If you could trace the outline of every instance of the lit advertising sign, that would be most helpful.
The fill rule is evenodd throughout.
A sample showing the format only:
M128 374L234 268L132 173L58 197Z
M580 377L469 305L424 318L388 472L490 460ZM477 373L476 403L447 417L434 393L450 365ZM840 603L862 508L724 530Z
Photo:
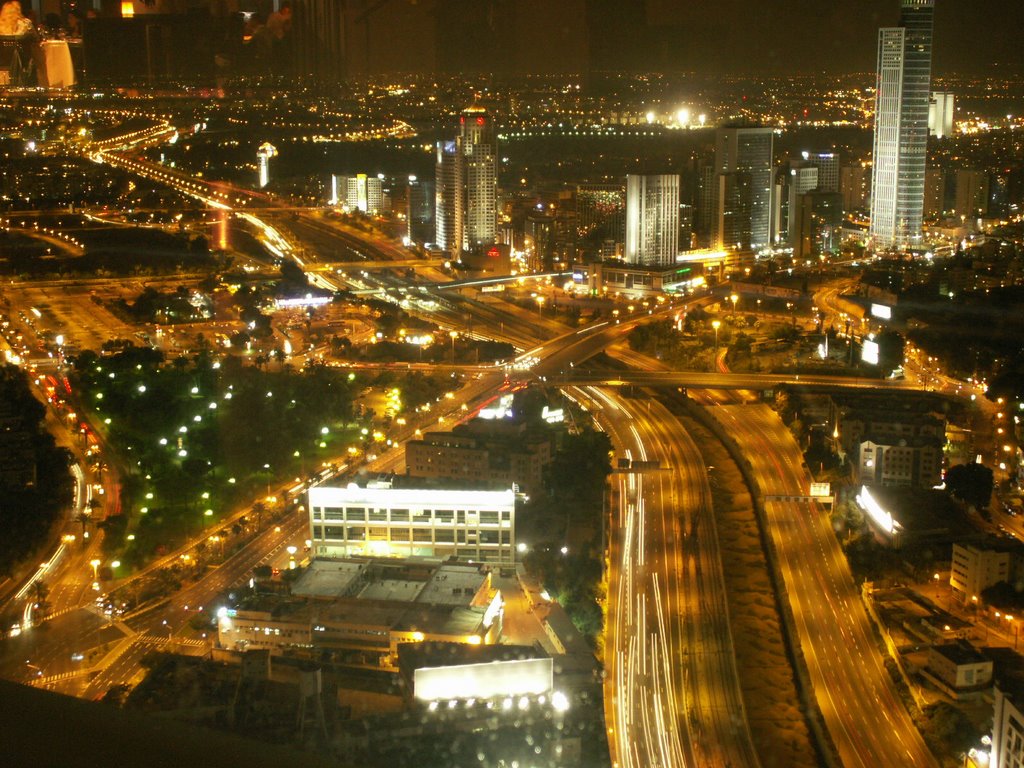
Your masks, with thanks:
M826 498L831 496L830 482L812 482L810 485L810 496L820 498Z
M879 365L879 346L877 342L865 338L861 352L861 358L863 362L872 365Z
M892 308L887 306L873 303L871 306L871 315L877 318L885 320L892 320Z
M862 486L860 493L856 497L856 501L861 508L881 529L884 532L891 536L897 532L901 526L894 519L890 512L884 509L874 498L866 486Z
M275 305L278 309L321 306L328 304L332 301L332 298L327 296L313 296L308 294L304 297L299 298L275 299Z
M553 686L553 663L551 658L544 658L442 667L416 669L414 673L414 692L417 700L426 701L532 695L537 696L550 693Z
M542 419L546 422L552 424L564 422L564 409L560 408L555 409L551 409L547 406L544 406L542 413Z

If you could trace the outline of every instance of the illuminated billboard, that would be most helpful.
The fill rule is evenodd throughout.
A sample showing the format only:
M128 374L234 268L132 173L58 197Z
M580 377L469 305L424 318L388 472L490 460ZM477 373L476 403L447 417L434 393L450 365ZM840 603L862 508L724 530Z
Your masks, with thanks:
M877 318L885 320L892 320L892 308L888 306L873 303L871 306L871 315Z
M890 512L883 508L874 498L866 486L862 486L861 491L857 494L856 501L861 508L876 525L885 533L890 536L894 536L901 528L900 524L894 519Z
M821 498L826 498L831 496L831 490L830 483L826 482L812 482L810 485L810 496Z
M873 365L879 365L879 346L877 342L869 339L865 339L861 351L861 358L863 362Z
M333 299L328 296L314 296L306 293L305 297L275 299L275 306L279 309L297 308L323 306L331 303Z
M549 694L553 686L553 663L551 658L543 658L417 669L414 673L414 693L416 700L427 701L478 698Z

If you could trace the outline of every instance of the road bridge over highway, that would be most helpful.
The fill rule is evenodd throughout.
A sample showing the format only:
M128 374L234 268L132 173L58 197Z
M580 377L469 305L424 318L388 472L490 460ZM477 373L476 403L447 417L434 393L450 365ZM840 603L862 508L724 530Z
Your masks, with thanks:
M700 389L764 390L786 385L840 389L887 390L904 392L925 391L925 387L903 380L861 378L831 375L718 373L685 371L593 371L573 369L561 375L549 376L525 374L534 379L541 379L560 386L574 385L631 386L670 386Z

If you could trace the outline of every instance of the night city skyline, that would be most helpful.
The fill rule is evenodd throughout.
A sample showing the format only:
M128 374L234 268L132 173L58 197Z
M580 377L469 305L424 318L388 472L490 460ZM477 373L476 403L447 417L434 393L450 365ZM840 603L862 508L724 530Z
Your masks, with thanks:
M0 704L0 763L22 766L330 766L350 768L1020 768L1024 763L1024 65L1018 43L1024 4L1002 0L900 0L683 3L663 0L0 0Z

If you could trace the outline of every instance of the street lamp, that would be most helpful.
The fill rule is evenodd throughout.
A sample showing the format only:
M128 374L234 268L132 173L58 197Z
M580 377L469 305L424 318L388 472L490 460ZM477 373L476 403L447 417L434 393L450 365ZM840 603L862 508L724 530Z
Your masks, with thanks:
M733 316L735 316L736 308L737 303L739 298L738 294L734 293L729 297L732 304Z
M455 358L455 341L458 336L458 332L452 329L449 334L451 341L451 353L452 363L454 366Z
M536 296L536 301L538 305L538 311L540 317L543 313L543 308L545 300L545 297L541 295Z
M98 580L98 568L101 563L101 559L92 559L89 564L90 564L93 570L93 580L96 581Z
M296 568L295 555L297 551L297 547L293 545L289 545L286 549L288 553L289 557L289 569L292 570Z
M717 357L719 343L718 338L719 340L718 332L722 322L716 319L712 321L712 326L715 332L715 353Z

